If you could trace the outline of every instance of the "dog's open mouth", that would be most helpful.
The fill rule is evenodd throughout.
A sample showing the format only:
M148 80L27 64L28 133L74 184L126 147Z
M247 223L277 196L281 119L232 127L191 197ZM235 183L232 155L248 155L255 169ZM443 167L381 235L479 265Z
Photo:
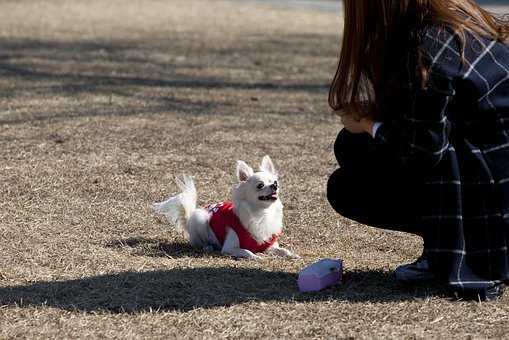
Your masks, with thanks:
M265 196L261 196L260 195L259 200L266 201L276 201L278 199L277 194L278 193L272 193L272 194Z

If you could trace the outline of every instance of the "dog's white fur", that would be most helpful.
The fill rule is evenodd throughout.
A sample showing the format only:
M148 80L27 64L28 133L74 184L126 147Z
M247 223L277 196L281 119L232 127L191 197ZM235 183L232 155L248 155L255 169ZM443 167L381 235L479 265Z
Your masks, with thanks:
M234 212L244 226L255 240L260 243L270 240L273 235L281 232L283 221L283 206L279 198L279 186L277 182L278 175L273 163L269 156L264 156L260 166L260 171L255 173L244 161L237 161L236 174L238 182L232 189L232 199L234 206ZM220 245L214 233L209 226L210 214L207 210L197 207L197 192L192 178L184 175L181 179L177 178L177 185L181 189L181 193L153 206L155 212L163 215L175 225L176 230L183 233L188 239L192 246L206 249L215 248L221 248L221 253L241 258L260 259L261 257L246 249L240 248L239 238L233 229L228 229L224 244ZM276 242L264 253L271 255L297 258L299 256L282 247ZM273 199L261 200L260 197L269 197Z

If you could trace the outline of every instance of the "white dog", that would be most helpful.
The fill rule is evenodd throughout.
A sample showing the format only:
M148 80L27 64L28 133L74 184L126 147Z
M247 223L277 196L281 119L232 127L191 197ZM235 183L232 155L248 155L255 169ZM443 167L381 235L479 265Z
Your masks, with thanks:
M197 192L192 178L186 175L177 180L177 184L182 191L179 195L171 197L165 201L153 205L155 212L163 215L169 220L174 223L177 231L184 232L192 246L207 249L213 248L220 249L222 254L229 255L240 258L257 259L261 258L257 253L298 258L298 255L294 254L288 250L280 247L277 240L282 231L283 217L283 206L278 196L280 188L278 182L278 176L274 166L269 156L265 156L262 160L259 172L254 173L253 169L242 161L237 161L236 174L239 182L232 189L232 202L222 202L203 208L197 208Z

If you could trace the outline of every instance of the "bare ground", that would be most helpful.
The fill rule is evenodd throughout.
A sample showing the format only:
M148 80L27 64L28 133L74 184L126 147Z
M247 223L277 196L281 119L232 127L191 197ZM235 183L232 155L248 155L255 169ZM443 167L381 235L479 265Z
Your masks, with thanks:
M340 35L340 15L309 10L272 8L262 4L205 0L125 1L3 0L0 9L0 338L470 338L501 338L509 336L507 297L496 303L452 302L439 287L406 287L395 282L391 271L399 264L413 260L421 251L421 240L405 234L371 229L335 215L325 200L325 182L335 166L331 145L340 126L327 107L327 87L334 71ZM302 255L302 260L266 259L260 262L239 261L190 249L182 238L151 215L148 204L176 191L172 178L184 172L196 176L201 204L227 199L233 179L234 162L240 158L256 166L264 154L271 154L282 174L285 227L282 243ZM340 257L346 262L345 284L314 294L299 294L295 275L306 264L325 257Z

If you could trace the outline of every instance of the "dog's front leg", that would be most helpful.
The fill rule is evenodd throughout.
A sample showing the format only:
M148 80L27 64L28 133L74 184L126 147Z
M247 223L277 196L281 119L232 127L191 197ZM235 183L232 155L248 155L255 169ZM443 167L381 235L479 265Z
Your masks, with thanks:
M272 246L265 251L268 255L283 257L288 257L296 259L300 259L300 256L294 253L287 249L283 248L279 246L278 242L275 242Z
M222 248L221 253L232 256L238 258L245 258L253 260L257 260L261 259L261 257L246 249L240 248L240 244L239 239L237 235L233 229L229 228Z

